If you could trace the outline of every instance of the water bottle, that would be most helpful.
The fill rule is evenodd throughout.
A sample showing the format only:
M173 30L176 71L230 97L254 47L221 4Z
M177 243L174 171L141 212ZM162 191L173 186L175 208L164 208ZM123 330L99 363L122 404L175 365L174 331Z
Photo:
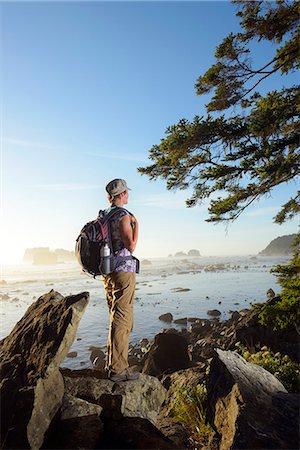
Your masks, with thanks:
M101 250L100 255L102 259L102 265L103 273L105 274L109 274L110 272L110 249L107 243L101 248Z

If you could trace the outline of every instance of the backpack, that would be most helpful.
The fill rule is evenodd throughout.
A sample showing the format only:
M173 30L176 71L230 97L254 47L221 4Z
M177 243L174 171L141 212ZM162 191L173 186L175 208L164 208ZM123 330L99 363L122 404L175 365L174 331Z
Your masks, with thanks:
M101 250L106 243L110 249L110 260L111 272L113 271L117 263L130 259L134 259L138 262L136 258L131 255L129 256L120 256L118 252L114 252L113 249L109 224L112 218L119 214L124 208L115 207L108 214L104 214L104 211L100 210L97 219L96 219L85 224L76 240L75 251L76 257L84 272L91 274L94 278L99 275L104 275L103 266L103 259L101 256Z

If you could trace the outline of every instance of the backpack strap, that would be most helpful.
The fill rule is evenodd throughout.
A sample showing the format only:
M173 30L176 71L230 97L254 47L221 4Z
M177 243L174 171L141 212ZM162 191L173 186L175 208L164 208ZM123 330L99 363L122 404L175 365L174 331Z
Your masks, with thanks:
M97 219L96 219L101 229L101 233L104 238L104 240L108 243L110 248L112 249L111 233L110 232L109 223L113 217L114 216L118 213L119 213L121 208L117 207L113 209L108 213L106 214L105 215L103 210L100 210Z

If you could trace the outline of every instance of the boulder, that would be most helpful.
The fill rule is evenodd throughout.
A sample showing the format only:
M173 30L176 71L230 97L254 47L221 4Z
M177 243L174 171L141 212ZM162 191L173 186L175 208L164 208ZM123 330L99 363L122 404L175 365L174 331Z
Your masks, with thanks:
M146 374L159 377L165 373L170 373L190 367L191 364L190 357L188 350L188 343L184 336L171 332L173 333L160 333L156 335L154 341L151 346L149 352L145 355L143 371Z
M194 323L201 320L199 319L201 318L195 317L188 317L187 320L187 322Z
M145 347L149 344L149 340L146 338L142 338L144 339L141 339L139 343L141 347Z
M231 319L234 321L237 321L241 316L239 312L237 311L233 311L231 315Z
M192 360L195 364L198 361L203 361L203 359L208 359L212 357L213 356L216 345L219 341L216 337L211 334L208 334L208 335L200 339L198 339L196 343L191 346L191 354Z
M193 336L193 340L196 340L207 335L211 329L213 325L213 323L208 319L200 319L196 322L192 323L189 330Z
M261 325L259 322L258 314L256 310L239 311L241 317L237 323L233 324L232 328L227 331L232 333L231 341L227 343L227 348L234 348L236 342L240 342L250 348L256 346L260 347L265 345L271 349L274 353L279 352L284 355L288 355L294 361L300 362L300 342L299 335L295 327L291 326L281 330L274 331L270 325Z
M76 358L78 354L76 351L70 351L72 352L68 352L66 356L68 358Z
M120 449L165 449L174 450L178 448L173 441L169 439L152 423L146 419L138 417L125 417L117 421L110 421L105 424L104 432L99 443L100 444L98 448L109 449L107 448Z
M186 288L179 287L175 288L170 289L174 292L187 292L191 290L190 288Z
M6 412L1 417L1 440L2 448L40 448L44 439L44 435L57 411L61 405L64 392L64 385L62 376L59 371L59 366L67 354L76 334L77 328L88 302L89 294L84 292L77 295L64 297L56 291L52 291L42 296L30 306L23 317L15 326L10 335L0 342L1 372L1 380L0 389L2 410Z
M214 317L219 316L221 315L221 312L219 310L215 309L211 310L209 310L208 309L207 314L211 316L216 316Z
M106 361L105 360L105 354L100 348L96 348L95 346L91 352L90 357L90 361L97 367L101 369L104 369Z
M135 367L140 365L141 363L141 356L136 355L138 354L128 355L128 363L130 367ZM142 351L141 354L142 356Z
M268 299L273 299L276 295L273 289L271 288L269 289L268 290L266 294Z
M159 316L159 320L164 321L170 323L171 323L173 319L173 317L171 313L167 313L163 314Z
M63 420L59 420L59 417L53 421L48 431L42 448L45 449L70 449L74 450L91 449L99 448L97 444L103 432L103 423L97 414L92 414L94 415L81 416Z
M262 449L268 448L285 449L299 448L299 397L294 394L289 394L280 382L271 374L260 366L245 361L241 356L234 352L217 349L211 365L207 385L208 403L208 419L220 437L220 450L251 448Z
M173 321L175 324L187 325L187 318L180 318Z
M75 397L69 394L65 394L63 400L60 412L52 423L46 435L43 445L43 449L63 449L67 448L78 449L82 448L89 449L94 449L103 430L103 425L100 416L102 409L100 406Z
M117 383L107 379L106 372L95 369L85 369L73 371L69 369L61 369L64 378L65 386L65 393L87 401L102 407L101 417L112 420L119 420L125 417L139 417L147 419L155 423L157 415L166 395L166 391L158 379L147 375L141 374L139 380Z
M63 398L61 409L60 420L64 420L71 419L77 417L81 417L95 415L101 416L100 415L102 411L102 407L96 404L87 402L87 401L77 398L69 394L65 394Z
M173 442L173 448L186 449L190 448L191 442L190 435L191 433L189 429L185 426L183 422L176 420L172 417L167 417L161 414L158 419L157 427L163 434Z

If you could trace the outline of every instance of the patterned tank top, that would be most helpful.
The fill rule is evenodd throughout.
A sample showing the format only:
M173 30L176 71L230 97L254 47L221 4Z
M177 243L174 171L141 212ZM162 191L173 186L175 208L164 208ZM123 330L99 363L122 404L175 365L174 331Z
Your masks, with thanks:
M129 250L125 248L122 239L120 229L120 220L126 215L130 216L130 214L125 208L119 208L122 209L120 213L116 215L116 218L113 217L110 221L111 238L114 252L118 251L121 256L130 256L131 254ZM117 272L136 272L136 261L128 259L122 262L117 265L114 271ZM104 214L107 214L116 207L114 206L106 209Z

